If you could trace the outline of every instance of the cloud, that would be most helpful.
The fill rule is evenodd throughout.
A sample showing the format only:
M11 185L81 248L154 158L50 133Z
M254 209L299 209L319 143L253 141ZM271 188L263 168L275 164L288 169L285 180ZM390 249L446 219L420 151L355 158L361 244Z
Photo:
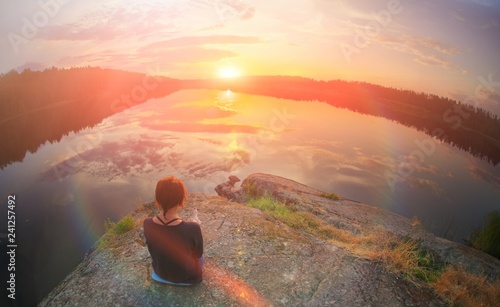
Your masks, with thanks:
M201 48L188 47L184 48L180 48L171 50L147 52L143 54L139 57L142 58L145 56L151 57L160 60L171 63L196 63L203 62L216 61L224 58L228 58L237 56L238 54L234 52L226 50L213 49Z
M168 123L145 123L141 125L144 127L153 130L185 132L221 133L221 134L234 133L244 133L253 134L257 133L261 128L249 125L229 124L216 124L194 123Z
M420 178L407 178L406 182L413 188L419 188L429 190L433 192L436 196L449 200L449 199L446 195L445 191L441 188L437 182L433 180Z
M68 23L48 26L41 32L39 37L48 40L69 40L73 41L84 40L92 40L105 41L118 39L127 37L132 33L141 32L150 27L149 23L145 22L146 18L141 12L132 10L132 8L116 7L102 5L80 17L75 21Z
M440 172L437 166L427 163L422 163L419 157L415 155L402 155L401 154L400 159L398 166L405 165L409 167L415 174L424 174L437 176L441 173Z
M57 191L53 196L51 200L51 204L55 206L67 206L73 204L75 201L75 197L72 193Z
M210 119L217 119L226 118L237 114L237 112L230 110L222 109L216 106L209 106L190 105L186 106L174 106L167 109L164 112L161 116L148 116L148 122L153 122L157 120L171 119L189 122L195 122Z
M26 62L26 63L22 65L15 68L14 70L21 72L25 70L25 69L36 70L42 70L46 68L46 65L36 62Z
M500 116L500 95L496 93L493 93L482 107L490 111L498 116Z
M225 143L220 140L215 138L213 138L197 137L198 140L211 144L215 145L220 146L224 144Z
M94 41L100 41L125 40L135 36L137 42L149 37L168 36L191 33L207 28L237 20L242 21L253 18L255 9L241 0L192 0L187 1L161 2L155 3L138 1L118 2L111 4L100 4L88 7L83 14L75 17L75 21L46 26L39 34L38 38L49 40Z
M375 182L382 182L385 171L395 164L395 161L389 157L367 154L355 149L355 154L349 154L339 153L336 149L337 144L333 144L318 142L309 142L309 144L301 145L294 145L289 147L284 155L289 155L292 153L296 156L293 160L295 164L300 163L299 170L304 172L306 177L314 173L315 180L325 182L348 182L352 184L364 186L370 186Z
M189 162L181 167L180 169L182 173L186 173L189 177L202 178L211 178L215 173L220 172L227 173L235 171L241 168L246 165L251 164L250 155L247 151L243 150L237 150L235 151L227 152L225 153L219 152L217 158L210 161L205 160L196 160L193 162Z
M450 45L429 37L423 37L406 34L393 35L382 34L373 38L380 44L387 48L408 54L414 56L414 61L423 65L436 66L448 69L457 67L445 56L454 56L459 55L463 52L456 46Z
M153 165L158 169L165 168L170 163L169 158L165 159L161 151L167 148L172 148L176 143L169 139L163 140L154 139L143 135L140 139L135 140L127 139L119 141L102 143L99 147L90 150L61 161L39 175L43 180L52 181L62 179L75 173L84 172L91 174L92 176L102 178L108 181L124 176L145 174L154 171Z
M115 51L109 50L104 50L100 52L91 53L87 53L71 56L65 56L58 60L57 64L64 66L83 66L87 65L121 69L127 69L130 63L131 70L136 70L138 65L142 65L142 69L150 63L154 63L162 67L163 70L170 69L182 63L195 63L215 61L238 56L238 54L228 50L224 50L192 47L181 48L166 50L158 50L144 51L140 53L134 52L127 52L120 50Z
M58 65L67 66L83 66L87 65L108 67L112 63L118 63L122 64L126 62L130 62L138 60L136 55L128 53L122 53L110 51L104 51L97 54L93 53L87 53L71 56L65 56L60 58L57 63Z
M305 143L312 146L323 146L333 148L337 148L342 145L341 144L339 141L335 141L323 139L308 139L310 140L306 140Z
M210 36L197 36L183 37L166 40L153 43L139 49L139 51L162 50L169 48L189 47L194 46L200 46L214 44L252 44L261 43L261 39L257 37L253 36L224 35L212 35Z
M456 46L448 45L435 39L428 37L422 37L412 36L406 35L405 39L409 45L416 49L428 49L442 53L448 55L457 55L461 53L460 49Z
M448 7L448 14L455 20L469 27L482 30L498 28L500 25L500 4L496 1L483 0L467 1L458 1L450 0L449 3L444 3L444 8Z
M430 66L435 66L442 67L448 69L453 67L454 65L443 57L439 55L433 54L428 54L421 52L416 51L415 50L414 55L418 56L414 59L414 61L423 65Z
M238 0L218 0L212 1L208 0L190 0L193 2L208 2L212 4L211 7L216 13L222 22L229 22L236 19L243 20L249 20L254 16L255 12L255 8L247 3L246 1Z
M466 20L465 19L460 12L454 9L452 10L450 10L449 13L450 16L455 19L462 22Z
M499 191L500 189L500 176L480 166L472 164L468 166L468 170L470 171L472 175L475 179L488 182L495 186Z
M100 181L111 181L126 177L143 177L159 171L176 173L189 178L206 179L211 177L215 172L222 172L226 173L234 171L250 163L250 153L243 149L227 150L222 146L187 136L180 141L164 134L152 136L144 134L139 136L121 138L115 141L104 142L98 147L83 153L61 161L39 175L42 180L51 181L62 179L77 173L85 173ZM66 197L60 197L65 203L72 200Z
M474 101L473 107L479 107L487 111L492 113L493 115L500 116L500 95L498 90L494 91L497 88L493 87L491 88L483 87L479 87L481 88L476 88L473 94L466 94L463 90L457 89L453 91L449 91L448 94L452 99L463 102L469 100ZM492 80L496 81L498 77L495 76L499 74L494 74Z
M214 106L200 106L190 105L188 106L175 106L164 109L160 114L152 115L148 115L146 120L140 121L140 126L152 130L183 132L228 133L242 133L253 134L258 133L262 128L250 125L243 125L232 123L209 122L230 118L238 113L235 111L224 109Z
M495 5L495 1L489 0L470 0L473 2L477 4L479 4L487 7L491 7Z

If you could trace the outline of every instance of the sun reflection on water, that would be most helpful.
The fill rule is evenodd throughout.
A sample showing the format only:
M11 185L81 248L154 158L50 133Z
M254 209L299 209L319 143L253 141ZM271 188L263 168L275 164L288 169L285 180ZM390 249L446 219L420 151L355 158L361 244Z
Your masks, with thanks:
M218 107L226 111L234 111L233 106L236 100L236 95L229 89L225 90L227 91L220 91L215 99L215 102Z

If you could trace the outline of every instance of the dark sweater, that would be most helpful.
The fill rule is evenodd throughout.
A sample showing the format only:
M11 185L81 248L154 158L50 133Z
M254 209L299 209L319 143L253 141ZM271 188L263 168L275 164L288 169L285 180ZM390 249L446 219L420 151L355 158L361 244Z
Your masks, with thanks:
M203 240L200 225L196 223L183 221L179 224L174 226L166 226L157 224L153 222L152 218L149 218L144 221L144 233L147 245L152 258L152 265L155 273L164 279L172 282L183 283L196 283L202 281L202 271L199 259L203 254Z

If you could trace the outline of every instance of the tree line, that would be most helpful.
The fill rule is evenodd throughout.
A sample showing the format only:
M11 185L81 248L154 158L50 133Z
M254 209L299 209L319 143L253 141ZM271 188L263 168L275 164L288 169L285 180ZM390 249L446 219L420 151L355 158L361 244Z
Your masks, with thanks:
M335 107L343 108L360 113L389 119L424 132L431 136L448 143L494 165L500 163L500 118L496 115L483 109L462 103L448 98L430 94L381 86L363 82L351 82L340 80L321 81L300 77L276 76L258 76L256 77L243 77L238 79L217 81L205 80L195 80L187 81L190 87L203 87L223 89L231 88L231 90L253 94L264 95L280 98L307 101L323 101Z
M32 71L28 69L22 72L12 71L0 75L0 138L3 142L0 154L0 167L4 167L11 163L23 160L27 152L35 153L41 145L47 142L53 143L61 140L64 135L94 126L110 115L152 98L164 96L179 89L179 82L173 79L155 76L149 76L139 73L91 67L60 69L54 67L41 71Z

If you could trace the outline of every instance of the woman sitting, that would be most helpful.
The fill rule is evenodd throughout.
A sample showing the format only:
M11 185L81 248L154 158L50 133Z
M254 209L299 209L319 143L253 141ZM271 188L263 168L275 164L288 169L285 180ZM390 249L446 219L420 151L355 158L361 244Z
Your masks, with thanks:
M155 217L146 219L143 224L146 241L152 260L153 271L152 278L157 281L169 284L180 285L192 285L202 281L203 257L203 239L200 225L195 222L183 221L178 214L178 209L184 207L184 202L186 198L186 192L183 182L173 176L169 176L158 181L155 194L156 198L155 203L161 213Z

